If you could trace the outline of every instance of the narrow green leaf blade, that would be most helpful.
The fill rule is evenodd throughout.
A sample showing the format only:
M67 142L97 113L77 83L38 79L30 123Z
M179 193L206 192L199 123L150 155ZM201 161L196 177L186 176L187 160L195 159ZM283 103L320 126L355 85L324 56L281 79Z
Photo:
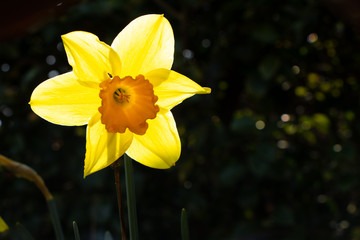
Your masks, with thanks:
M20 223L16 223L16 226L15 227L17 235L19 236L21 240L34 240L34 239L27 229Z
M80 240L80 236L77 224L74 220L73 222L73 227L75 238L75 240Z
M183 207L181 214L181 239L183 240L187 240L191 239L189 237L189 231L187 215L186 211Z
M113 240L113 238L110 232L108 231L105 232L104 240Z
M56 238L58 240L64 240L64 236L60 221L56 206L54 199L55 198L52 198L47 200L48 207L50 214L51 219L54 227Z

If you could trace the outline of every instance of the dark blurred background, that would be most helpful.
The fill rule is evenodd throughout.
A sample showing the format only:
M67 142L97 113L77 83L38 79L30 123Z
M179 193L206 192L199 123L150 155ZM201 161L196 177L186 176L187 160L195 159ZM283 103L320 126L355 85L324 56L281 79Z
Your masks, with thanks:
M40 0L34 1L12 0L0 4L0 153L32 167L42 176L56 200L66 239L74 239L72 227L73 219L78 223L82 239L103 239L105 231L110 231L115 239L120 239L119 220L116 199L113 173L110 167L83 179L83 163L85 152L85 127L63 127L46 122L33 113L28 104L32 91L38 84L52 76L70 71L60 36L70 31L81 30L92 32L108 44L133 19L146 13L163 13L172 25L175 34L176 48L173 69L189 77L201 85L213 88L211 95L194 96L173 109L182 141L182 155L176 166L168 170L151 169L134 162L140 239L180 239L180 215L182 207L188 210L191 239L267 240L328 239L360 239L359 195L360 191L360 163L359 159L360 127L359 103L360 51L359 39L360 21L360 2L353 0L287 0L217 0L152 1L138 0L80 0L68 1ZM16 177L0 167L0 215L12 229L19 220L37 239L55 239L44 197L32 183Z

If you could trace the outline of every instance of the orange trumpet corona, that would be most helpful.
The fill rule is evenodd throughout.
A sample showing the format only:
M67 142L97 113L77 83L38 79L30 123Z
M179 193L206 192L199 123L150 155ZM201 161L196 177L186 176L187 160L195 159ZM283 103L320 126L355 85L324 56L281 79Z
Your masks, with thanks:
M154 119L159 111L159 107L155 104L159 98L154 94L153 85L142 75L138 75L135 79L129 76L122 78L115 76L104 81L99 85L101 89L99 95L102 100L101 105L98 110L101 114L101 123L104 124L107 131L113 133L124 133L127 128L132 132L139 135L144 135L148 127L146 120L149 119Z

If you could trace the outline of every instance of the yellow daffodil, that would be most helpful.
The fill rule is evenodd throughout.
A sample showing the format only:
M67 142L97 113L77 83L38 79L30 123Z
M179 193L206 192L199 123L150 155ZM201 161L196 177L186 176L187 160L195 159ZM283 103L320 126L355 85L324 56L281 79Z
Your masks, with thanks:
M76 31L63 35L62 38L69 63L72 67L73 71L49 79L40 84L34 91L31 97L30 104L33 111L41 117L55 124L72 126L87 125L86 148L84 177L109 165L125 153L137 161L149 167L163 169L173 166L179 158L181 149L179 137L174 119L170 110L185 99L197 94L205 94L210 93L210 88L203 88L185 76L171 70L174 52L174 38L171 26L163 15L144 15L134 20L119 33L110 46L99 40L97 36L87 32Z

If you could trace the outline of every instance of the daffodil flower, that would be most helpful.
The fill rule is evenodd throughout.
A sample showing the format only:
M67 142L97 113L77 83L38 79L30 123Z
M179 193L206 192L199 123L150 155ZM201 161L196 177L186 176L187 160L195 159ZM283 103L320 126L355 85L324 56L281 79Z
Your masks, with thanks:
M62 37L69 64L73 67L72 71L47 80L42 83L33 91L30 102L32 110L42 118L56 124L71 126L87 125L84 177L110 165L125 153L135 160L142 164L153 168L164 169L173 166L180 156L181 146L177 128L172 114L170 110L185 99L197 94L205 94L210 93L211 89L202 87L185 76L171 70L174 52L174 35L170 24L164 16L152 14L139 17L134 20L121 31L110 46L99 40L97 36L87 32L77 31L63 35Z

